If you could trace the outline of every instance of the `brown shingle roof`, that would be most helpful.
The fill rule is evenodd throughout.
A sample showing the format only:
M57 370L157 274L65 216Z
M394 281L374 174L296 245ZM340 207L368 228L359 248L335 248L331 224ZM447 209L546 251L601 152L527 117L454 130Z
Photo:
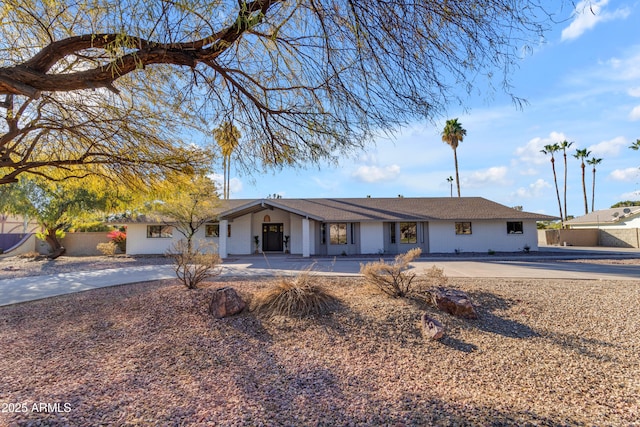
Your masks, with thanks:
M321 221L334 222L399 221L406 220L422 221L435 220L489 220L493 219L512 220L531 220L544 221L557 219L556 217L540 214L520 211L480 197L466 197L460 198L442 197L440 198L347 198L273 199L233 201L235 206L221 213L221 217L231 218L239 216L268 207L280 208L286 210Z

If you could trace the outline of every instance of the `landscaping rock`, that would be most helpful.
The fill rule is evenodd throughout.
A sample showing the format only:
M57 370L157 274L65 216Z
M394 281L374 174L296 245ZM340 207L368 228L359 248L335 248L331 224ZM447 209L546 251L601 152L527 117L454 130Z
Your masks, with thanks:
M240 313L246 306L246 304L233 288L229 287L225 287L216 290L211 300L209 307L209 312L216 318L222 318L234 315Z
M477 313L466 293L462 291L451 289L437 288L429 291L434 305L440 310L455 316L470 319L477 319L478 317Z
M421 317L421 321L423 333L428 338L433 340L437 340L441 339L444 335L445 329L443 325L437 320L430 317L425 312Z

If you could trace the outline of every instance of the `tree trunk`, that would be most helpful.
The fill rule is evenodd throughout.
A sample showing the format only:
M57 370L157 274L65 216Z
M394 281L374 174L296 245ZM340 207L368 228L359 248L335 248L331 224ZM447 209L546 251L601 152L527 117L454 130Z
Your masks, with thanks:
M56 235L56 229L46 229L45 240L49 245L51 249L51 254L49 254L49 259L55 259L64 254L66 250L58 239Z
M458 169L458 165L457 152L455 148L453 149L454 153L454 161L455 165L456 181L458 197L461 197L460 186L459 176Z
M223 155L223 198L224 200L228 199L226 190L227 186L226 184L227 174L227 157Z
M565 150L563 157L564 155L564 216L563 221L566 221L568 213L567 210L567 159L566 152Z
M595 211L594 210L595 191L595 185L596 173L596 169L594 166L593 171L592 190L592 195L591 212Z
M581 165L582 171L582 183L583 191L584 205L585 215L589 213L588 208L588 202L586 189L585 174L585 166L584 161Z
M559 191L557 180L557 177L555 167L555 161L553 157L551 159L553 173L556 192L559 209L560 217L561 221L564 221L563 212Z

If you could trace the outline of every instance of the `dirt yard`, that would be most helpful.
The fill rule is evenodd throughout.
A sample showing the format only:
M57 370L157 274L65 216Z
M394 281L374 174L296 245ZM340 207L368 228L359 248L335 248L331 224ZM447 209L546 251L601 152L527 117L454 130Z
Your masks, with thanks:
M379 425L597 425L636 426L640 417L640 283L631 281L565 281L450 279L448 286L467 291L479 310L480 320L461 320L440 312L415 299L392 299L374 292L359 279L321 278L343 304L335 313L318 318L301 320L259 318L251 312L216 321L206 311L212 290L225 284L234 287L248 300L269 281L241 282L228 279L191 292L172 281L119 286L0 308L0 405L0 425L140 426ZM447 335L439 342L426 340L420 333L419 318L425 310L447 327Z

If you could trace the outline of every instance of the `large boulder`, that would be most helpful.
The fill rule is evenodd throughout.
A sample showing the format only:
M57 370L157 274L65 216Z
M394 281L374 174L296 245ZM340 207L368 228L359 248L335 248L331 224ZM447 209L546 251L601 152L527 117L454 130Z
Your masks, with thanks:
M477 319L478 317L477 313L468 296L465 292L453 289L436 288L429 291L433 304L440 310L455 316L470 319Z
M445 329L443 325L437 320L429 317L427 313L422 313L421 320L423 335L428 338L433 340L437 340L441 339L444 335Z
M246 304L233 288L230 287L218 288L214 293L209 306L209 312L216 318L223 318L237 314L243 311L246 306Z

